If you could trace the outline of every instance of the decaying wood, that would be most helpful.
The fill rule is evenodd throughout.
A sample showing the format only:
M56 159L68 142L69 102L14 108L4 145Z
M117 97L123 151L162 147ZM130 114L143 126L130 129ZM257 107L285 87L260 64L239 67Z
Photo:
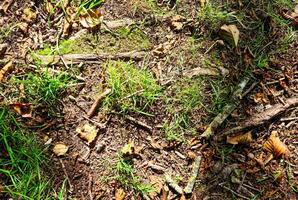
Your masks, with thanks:
M165 179L168 185L173 189L179 194L183 194L183 189L173 180L169 174L166 174L165 177Z
M98 96L93 104L87 114L88 117L90 118L94 115L100 104L103 98L105 98L109 93L110 95L111 89L106 89L103 93Z
M126 52L113 54L109 53L93 54L75 54L55 55L47 55L49 56L35 54L34 56L38 59L45 65L64 64L68 65L69 64L78 64L82 62L87 63L98 63L102 61L103 60L112 59L110 60L123 59L141 60L146 56L147 52L143 51L132 51L130 52ZM63 58L63 63L62 61Z
M227 135L244 130L250 128L259 126L267 122L273 118L279 115L284 112L291 107L296 106L298 105L298 97L293 97L286 100L285 100L284 104L281 103L273 105L272 107L268 109L263 112L254 114L248 119L243 122L240 123L240 125L229 130L224 133L223 134L223 135Z
M0 82L2 82L5 76L6 75L12 71L14 67L13 68L13 64L12 61L10 61L1 69L0 70Z
M239 104L242 97L242 94L245 87L249 81L249 78L244 78L240 83L238 86L238 87L231 97L234 100L229 104L228 104L224 107L222 112L217 115L209 125L207 128L201 136L201 137L205 137L208 138L214 134L214 132L226 119L234 110Z
M195 183L196 180L198 175L199 170L202 157L201 156L197 156L193 164L193 166L192 171L187 184L185 188L184 189L184 193L187 194L191 194L193 190Z

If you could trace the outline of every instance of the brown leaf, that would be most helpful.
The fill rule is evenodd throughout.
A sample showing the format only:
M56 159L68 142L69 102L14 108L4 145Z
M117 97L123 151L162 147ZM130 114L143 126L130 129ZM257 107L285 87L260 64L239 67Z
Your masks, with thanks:
M153 199L160 194L163 188L164 183L164 179L158 176L152 175L150 176L149 177L150 183L152 186L153 188L154 186L154 191L153 191L150 193L149 194L150 198Z
M251 132L248 132L242 135L232 136L227 136L227 143L236 145L237 144L247 144L253 141Z
M120 188L116 190L115 195L115 200L124 200L125 196L125 193L123 189L121 188Z
M97 135L98 129L96 129L96 127L91 125L88 123L87 123L82 127L78 127L76 130L77 133L79 133L79 136L83 139L87 141L88 143L89 144L93 142Z
M13 66L12 63L13 65L12 61L9 61L0 71L0 82L2 82L4 78L5 75L9 73L13 70Z
M33 107L31 103L14 103L10 104L10 105L16 113L20 114L22 117L26 118L30 118L32 117L32 113Z
M254 102L260 104L265 104L269 103L269 101L266 95L267 94L261 93L263 92L259 92L255 94L253 98Z
M80 22L83 27L92 29L97 27L101 24L103 20L103 16L101 11L98 9L93 10L89 9L80 15Z
M287 156L285 157L289 156L290 152L287 147L284 143L280 141L277 131L272 131L270 136L268 140L264 143L263 148L267 151L271 153L276 157Z
M0 44L0 57L1 59L4 55L8 47L8 44L6 43L2 43L4 44Z
M60 143L58 143L54 146L53 151L56 156L61 156L65 155L68 150L68 146L64 145L66 144Z
M182 30L186 20L185 17L184 17L180 15L176 15L172 17L171 20L171 25L172 29L177 30L175 31L179 31Z
M27 33L28 31L28 23L24 22L21 22L17 24L17 26L23 33Z
M220 29L219 34L222 38L228 42L231 46L236 47L237 47L239 39L239 35L240 33L236 25L223 25Z

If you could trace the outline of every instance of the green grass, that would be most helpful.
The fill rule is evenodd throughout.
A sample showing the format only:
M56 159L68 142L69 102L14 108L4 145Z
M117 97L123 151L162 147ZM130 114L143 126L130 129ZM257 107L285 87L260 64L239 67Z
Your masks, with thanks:
M67 88L70 81L70 79L67 75L63 73L57 74L52 74L47 70L39 73L32 73L26 74L26 75L23 79L19 79L15 77L13 78L13 82L17 83L18 84L23 84L23 85L25 89L26 101L37 104L39 103L48 105L49 106L56 104L58 101L60 96L59 96L63 90Z
M0 108L0 151L1 149L0 166L1 178L5 184L5 194L14 199L25 199L40 200L47 199L47 195L49 183L48 177L43 173L42 168L46 161L47 160L33 135L26 133L26 134L22 132L13 116L4 108Z
M109 110L113 109L120 112L124 113L129 112L133 112L146 114L146 109L156 101L159 97L161 93L161 88L156 82L151 73L145 69L139 69L133 64L129 62L113 61L108 61L104 66L106 73L107 77L106 81L108 87L112 89L112 93L107 97L105 99L103 103L104 107Z
M163 124L163 130L166 136L167 140L174 141L183 141L184 137L184 134L193 134L194 130L192 125L192 121L190 117L192 112L202 107L203 96L202 95L203 79L197 78L199 79L192 79L184 78L174 84L169 95L168 93L166 98L165 96L165 102L167 106L167 112L172 116L170 120Z
M142 183L139 177L135 175L135 170L134 168L131 160L127 160L125 159L120 155L119 154L118 160L115 167L116 177L116 178L124 187L132 189L138 194L144 195L149 193L153 191L154 189L152 185L148 184Z

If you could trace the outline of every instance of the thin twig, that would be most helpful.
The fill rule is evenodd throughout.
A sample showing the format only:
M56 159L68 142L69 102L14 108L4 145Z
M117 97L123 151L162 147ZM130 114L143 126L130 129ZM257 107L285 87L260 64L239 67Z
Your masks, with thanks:
M251 199L247 197L242 195L227 187L221 184L220 185L221 187L229 191L235 195L241 198L248 200L249 200Z
M61 162L62 169L66 177L71 193L73 190L73 185L72 185L69 177L64 164L61 158L59 160L60 164Z
M92 189L92 176L93 175L89 174L88 187L88 192L90 200L93 200Z
M125 118L137 124L138 125L139 125L150 131L154 130L153 129L153 128L145 123L138 120L130 116L125 116Z
M106 89L103 93L98 96L93 104L87 114L88 117L90 118L94 115L100 104L103 98L104 98L113 90L109 89Z

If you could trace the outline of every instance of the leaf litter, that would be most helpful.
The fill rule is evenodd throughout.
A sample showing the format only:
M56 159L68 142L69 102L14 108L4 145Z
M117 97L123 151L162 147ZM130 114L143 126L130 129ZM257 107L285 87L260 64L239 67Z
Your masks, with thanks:
M185 142L166 141L164 137L166 124L164 119L173 118L177 113L173 114L164 109L164 102L153 105L147 110L136 113L117 113L117 116L104 109L103 101L99 100L87 121L91 123L83 123L83 119L92 105L93 97L105 88L105 77L102 76L104 69L101 64L104 57L92 55L87 61L81 54L75 63L72 56L54 55L55 62L45 63L54 68L62 70L79 66L78 74L85 77L84 81L74 84L76 89L70 88L68 92L74 91L74 101L68 101L68 97L61 97L64 111L59 114L57 127L46 128L39 132L49 135L54 141L53 154L59 157L63 155L63 176L69 177L67 189L74 187L73 197L80 198L76 191L81 191L80 195L99 198L132 199L138 196L165 199L174 197L177 192L180 199L188 199L187 193L198 199L213 195L218 181L214 181L212 172L218 160L223 166L218 172L218 177L226 177L225 181L232 185L222 185L226 192L222 193L227 199L233 195L246 198L254 193L261 194L260 189L273 190L276 186L269 184L259 184L255 180L263 176L279 183L281 188L285 188L282 180L289 172L283 168L281 158L285 157L287 163L295 163L292 153L296 138L287 136L282 129L286 126L293 128L292 118L279 123L278 117L291 111L295 119L295 100L287 99L295 90L293 82L298 77L294 75L290 79L273 76L269 78L278 81L270 90L280 91L279 95L271 95L260 91L259 87L250 96L249 82L239 91L232 95L234 101L231 108L228 103L210 127L210 119L201 120L201 115L209 115L199 110L194 113L185 113L193 120L193 114L198 120L190 123L198 136L205 131L211 140L207 142L201 137L193 137L193 130L184 134ZM230 80L238 80L246 66L254 66L258 53L248 47L242 47L246 31L234 21L232 25L225 22L213 32L216 42L219 36L232 47L238 47L231 49L224 45L218 46L212 41L200 44L198 38L209 31L203 26L204 22L194 23L192 10L182 13L178 11L188 8L186 4L174 12L164 21L157 16L145 18L136 10L136 16L129 15L124 2L107 2L104 6L108 11L103 12L99 9L82 10L77 19L73 14L77 11L72 2L65 1L56 5L48 1L40 12L41 7L20 6L19 15L24 22L18 26L24 38L34 32L33 40L36 46L55 43L63 38L67 38L83 28L97 34L114 34L121 39L110 27L121 29L120 34L129 34L130 29L140 28L149 35L154 44L152 51L146 52L135 60L130 57L136 52L129 52L129 56L115 58L137 63L141 60L140 69L146 65L158 66L158 81L162 82L163 90L169 91L180 77L188 78L193 81L210 74L213 80L221 75L219 70L211 68L223 61L229 71L226 78ZM113 179L113 158L120 153L130 161L141 183L148 182L155 188L155 192L144 195L136 192L144 185L135 185L133 190ZM19 118L32 117L32 106L34 106L34 114L41 118L40 122L48 120L49 109L28 103L10 103L14 102L23 102L16 98L8 102ZM180 45L188 39L189 45L194 41L200 47L187 46L193 52L193 57L198 57L194 64L187 63L191 60L173 52L176 48L181 53ZM10 73L23 76L28 69L5 70L1 68L2 79L10 78ZM51 29L40 30L31 24L37 23L44 25L42 21L47 17L53 21ZM206 61L205 65L201 65L201 51L212 58L218 55L219 61ZM185 124L177 124L180 128L166 134L175 134L182 132L189 119L183 119ZM200 5L198 9L209 8L210 1L199 1ZM88 156L83 160L77 152L88 149ZM12 55L10 44L3 51L2 56ZM273 133L265 140L267 134L265 130L278 130L279 136ZM204 183L212 188L203 192L197 191ZM243 175L243 171L249 169L257 169L255 174ZM12 2L6 1L5 13L9 12ZM104 134L98 134L97 124L106 124L101 129ZM13 89L9 88L0 96L0 101ZM138 92L128 98L133 98L137 107ZM254 113L255 107L262 107L264 112ZM204 88L206 97L215 92ZM275 155L263 158L263 151ZM104 18L116 23L109 25L103 20L103 13ZM246 65L242 66L235 63L228 63L230 59ZM229 135L222 141L216 139L222 135ZM206 106L211 102L203 101L199 104ZM90 45L98 45L91 38ZM97 151L97 143L104 147ZM295 19L295 10L289 15ZM243 61L238 57L234 55L244 55ZM99 33L101 25L106 30ZM167 190L167 184L175 190ZM150 127L149 131L139 126ZM287 146L282 142L287 137ZM72 148L64 144L61 140L71 145ZM128 118L136 122L127 123ZM109 55L105 54L105 59L110 59ZM289 164L288 169L296 169ZM261 74L265 77L266 68ZM0 10L4 11L4 2ZM188 34L194 34L191 40ZM168 56L174 53L174 59ZM261 169L255 162L260 162ZM139 121L144 125L137 126ZM139 27L141 19L144 23ZM19 62L18 57L13 62ZM59 116L64 116L61 122ZM171 176L166 175L171 170ZM50 15L45 17L43 12ZM99 177L106 180L101 182ZM229 133L236 133L233 137ZM215 39L213 34L211 40ZM175 74L174 78L169 76ZM171 28L166 27L170 24Z

